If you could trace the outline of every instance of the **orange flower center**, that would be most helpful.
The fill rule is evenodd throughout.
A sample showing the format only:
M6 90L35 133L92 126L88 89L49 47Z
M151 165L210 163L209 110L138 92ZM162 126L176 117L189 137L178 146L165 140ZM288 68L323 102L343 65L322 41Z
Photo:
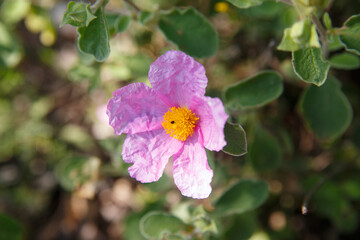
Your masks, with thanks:
M163 117L162 125L166 131L166 133L170 135L172 137L178 140L185 141L188 137L189 135L192 136L194 129L196 123L199 118L190 110L185 107L181 108L182 107L171 107L168 112L165 113Z

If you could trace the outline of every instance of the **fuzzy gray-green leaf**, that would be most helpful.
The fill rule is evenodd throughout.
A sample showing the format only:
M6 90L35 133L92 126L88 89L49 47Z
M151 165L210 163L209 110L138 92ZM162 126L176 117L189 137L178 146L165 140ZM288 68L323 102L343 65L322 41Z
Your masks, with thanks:
M218 37L217 33L211 24L203 15L193 8L187 8L183 10L176 8L169 12L164 12L160 14L159 23L159 27L168 40L176 44L179 48L181 50L192 56L201 58L204 57L210 57L216 53L218 45Z
M109 37L107 22L103 12L103 8L100 7L95 14L97 18L90 22L90 24L86 27L80 27L78 30L79 34L78 45L80 50L86 53L91 54L95 57L97 61L105 61L110 54Z
M305 91L301 99L300 106L301 111L309 127L315 135L321 139L326 140L337 138L339 136L349 127L352 119L352 108L347 98L341 90L340 82L333 77L329 77L324 85L320 87L314 86L309 86Z
M360 13L359 15L355 15L349 18L345 23L343 28L341 29L340 34L340 40L345 47L347 51L353 52L354 53L360 55Z
M88 26L91 21L96 18L96 16L92 14L91 10L90 9L90 4L85 5L84 3L71 1L68 3L68 7L64 14L62 22L60 26L61 27L66 24L69 24L76 27L84 27Z
M222 216L233 214L239 214L255 209L264 203L268 197L268 188L266 183L262 181L258 180L241 180L224 192L214 204L215 208L215 213Z
M312 47L298 50L293 53L292 57L292 61L295 73L297 74L300 79L306 82L314 84L320 86L325 82L330 67L330 63L324 60L321 49Z

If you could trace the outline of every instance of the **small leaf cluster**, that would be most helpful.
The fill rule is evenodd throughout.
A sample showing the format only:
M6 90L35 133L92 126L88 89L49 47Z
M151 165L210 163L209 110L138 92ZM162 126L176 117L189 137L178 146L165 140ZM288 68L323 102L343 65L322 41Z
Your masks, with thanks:
M330 16L325 10L330 1L323 1L320 5L318 2L306 1L284 1L294 6L298 13L300 19L289 28L285 28L281 42L278 46L278 50L292 52L292 62L295 72L300 79L306 82L320 86L324 84L327 78L331 66L342 69L353 69L359 67L359 58L351 53L358 55L360 54L359 30L360 26L360 16L356 15L352 16L345 22L341 28L333 28ZM328 59L329 53L333 50L337 50L330 47L335 43L341 44L348 53L336 53Z
M260 180L250 180L244 179L230 186L219 198L214 201L215 210L211 211L206 210L201 205L195 208L188 206L181 212L174 210L172 214L164 212L154 211L148 213L141 218L140 223L140 233L147 239L207 239L212 235L220 235L218 228L226 228L226 225L220 225L226 223L227 219L231 216L247 213L261 206L267 199L269 195L267 184ZM184 216L184 210L186 213Z
M167 39L179 47L179 49L195 57L203 58L214 55L218 47L218 36L216 31L207 19L199 12L194 8L190 7L185 9L175 8L165 11L159 11L154 13L138 10L137 16L137 20L143 24L154 25L154 20ZM130 16L105 12L106 1L98 1L96 6L79 2L70 1L62 21L61 26L68 24L78 28L78 48L85 53L93 55L97 61L101 62L106 60L110 53L110 44L109 46L110 37L117 33L125 31L129 26L132 19Z

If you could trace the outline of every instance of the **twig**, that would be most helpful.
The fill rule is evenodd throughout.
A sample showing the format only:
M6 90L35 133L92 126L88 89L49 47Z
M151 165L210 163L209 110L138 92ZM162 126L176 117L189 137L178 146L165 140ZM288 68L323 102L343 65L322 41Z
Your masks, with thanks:
M136 6L131 0L122 0L131 6L133 8L135 8L133 9L137 12L141 12L141 9Z
M323 51L325 58L327 57L328 53L328 48L326 38L326 31L317 17L313 13L312 16L312 20L316 27L319 33L320 40L322 44Z
M342 165L328 174L326 175L318 182L317 183L306 196L302 205L302 206L301 210L303 215L306 215L308 212L308 206L310 201L312 197L326 181L334 176L346 168L346 165Z

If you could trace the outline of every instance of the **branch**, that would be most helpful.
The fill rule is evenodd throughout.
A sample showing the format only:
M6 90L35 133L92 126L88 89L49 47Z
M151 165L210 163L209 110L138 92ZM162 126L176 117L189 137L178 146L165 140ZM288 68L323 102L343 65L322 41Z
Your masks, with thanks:
M316 27L319 33L320 40L322 44L323 51L325 58L327 57L328 53L328 48L326 38L326 31L317 17L313 13L312 16L312 20Z
M323 177L310 191L306 196L302 205L302 206L301 210L303 215L306 215L308 212L308 206L310 201L312 197L327 180L333 177L340 172L346 168L346 165L342 165Z

